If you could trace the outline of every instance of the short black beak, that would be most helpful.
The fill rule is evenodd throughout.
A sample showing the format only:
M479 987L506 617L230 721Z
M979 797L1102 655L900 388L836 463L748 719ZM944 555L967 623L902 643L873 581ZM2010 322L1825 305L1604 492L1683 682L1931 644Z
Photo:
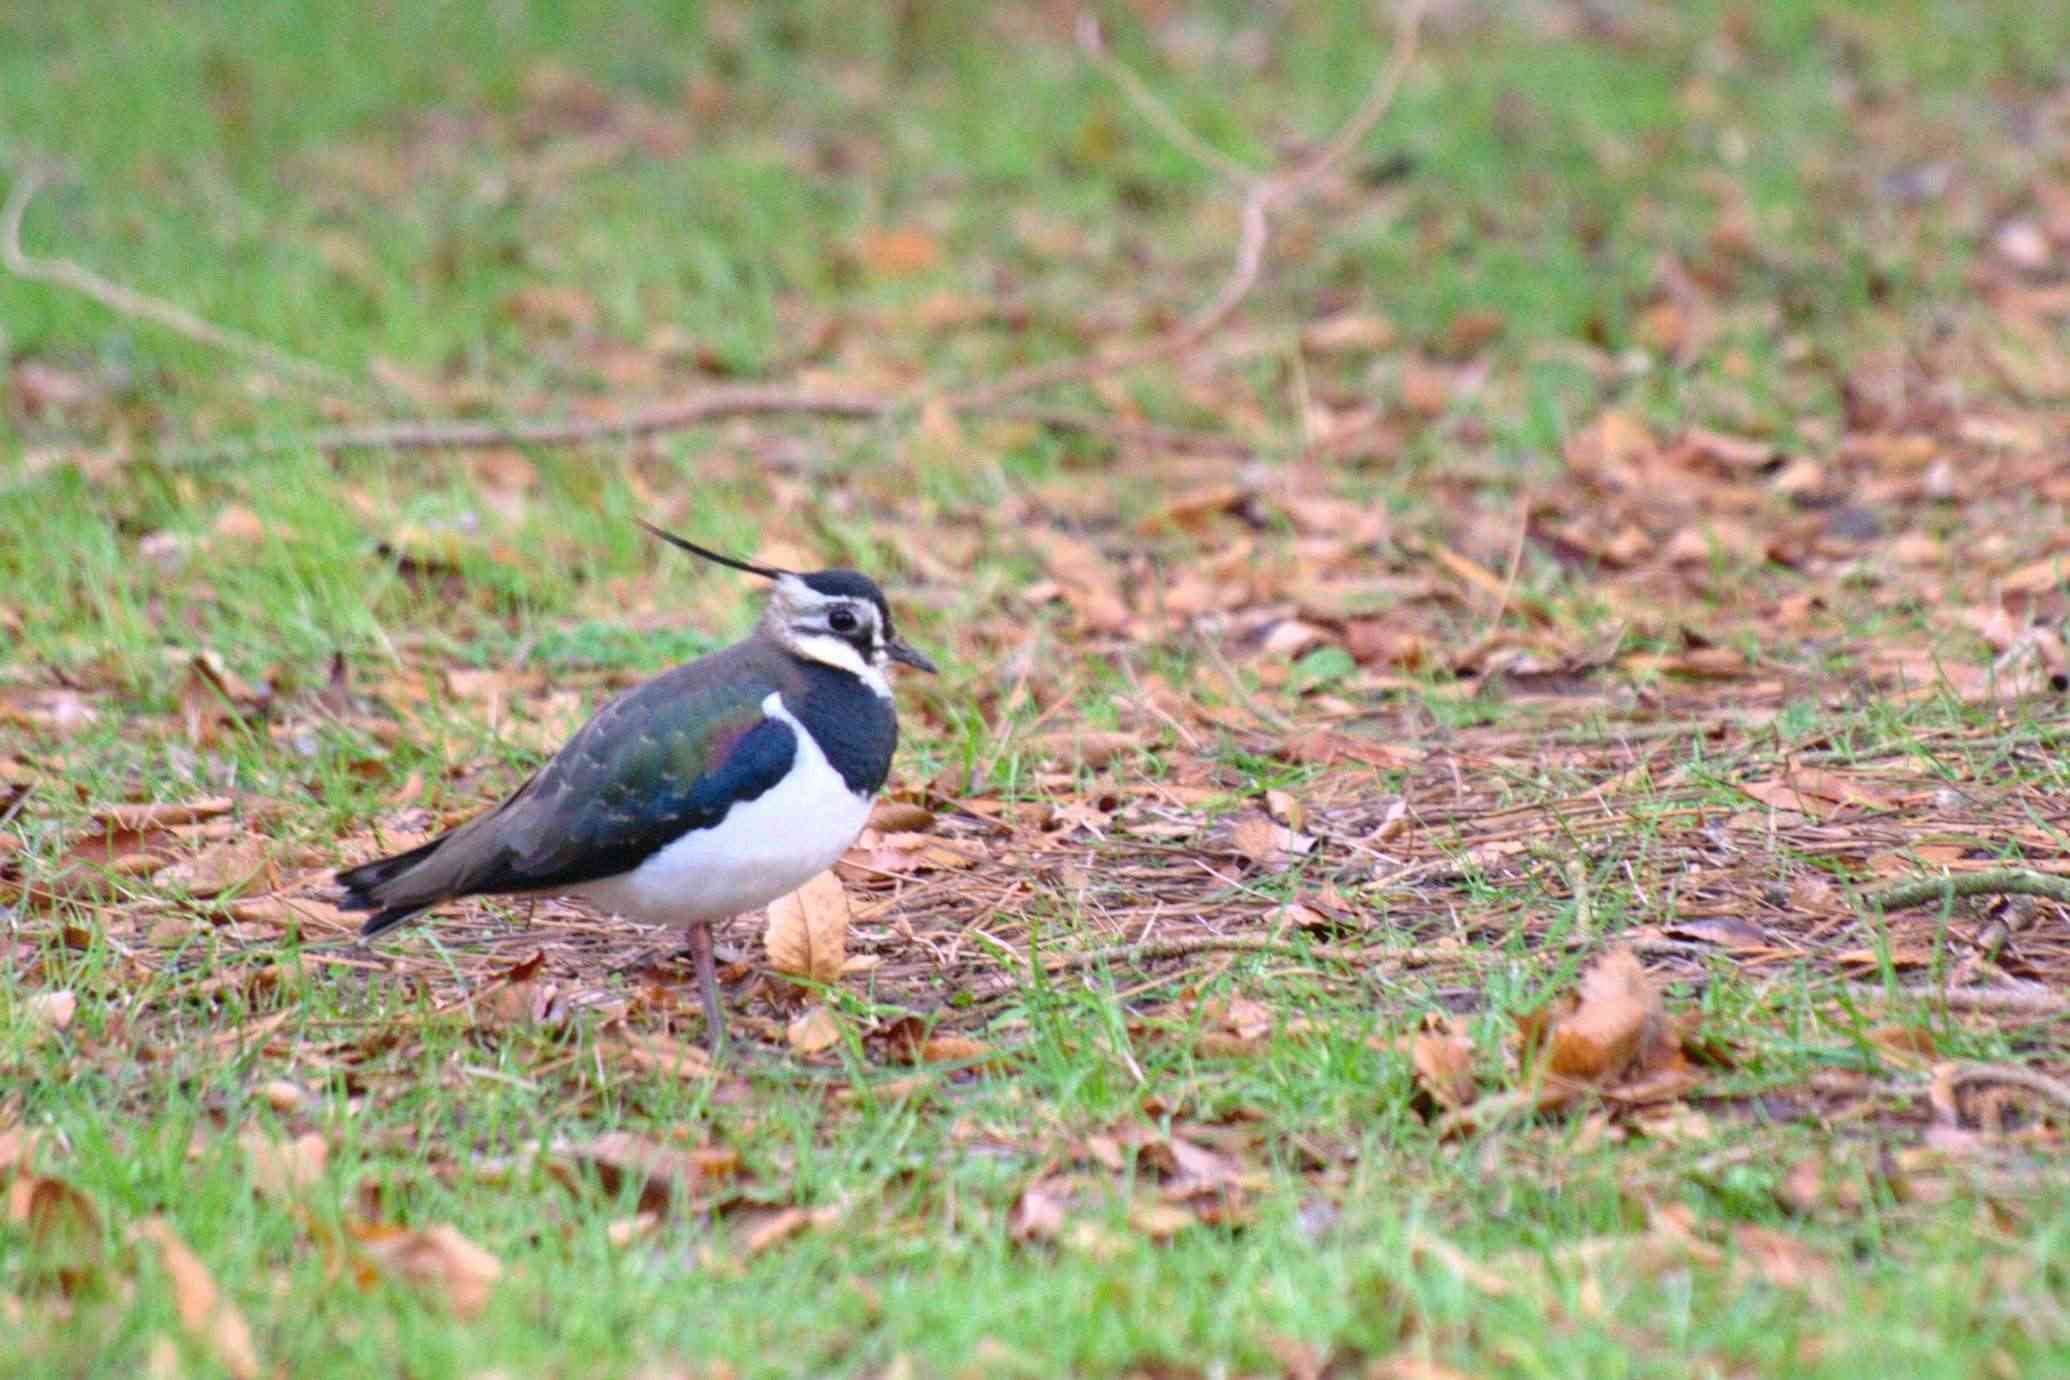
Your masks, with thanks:
M938 669L934 663L900 638L894 636L887 642L886 651L891 660L927 673L934 674Z

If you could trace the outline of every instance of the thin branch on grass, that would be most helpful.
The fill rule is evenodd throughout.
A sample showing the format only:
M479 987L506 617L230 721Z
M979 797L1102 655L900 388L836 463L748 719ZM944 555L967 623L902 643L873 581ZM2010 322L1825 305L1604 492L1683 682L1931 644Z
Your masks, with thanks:
M326 365L293 354L250 335L215 324L175 304L127 288L70 259L34 257L22 250L21 229L30 203L50 178L44 169L31 165L18 170L0 215L0 265L16 277L64 288L85 296L125 318L148 321L204 346L241 356L273 372L316 387L366 393L366 387L349 376Z
M1149 941L1056 955L1043 961L1044 972L1053 974L1109 964L1129 964L1215 952L1252 953L1355 964L1365 963L1376 957L1394 957L1386 950L1344 949L1328 945L1302 946L1255 936L1197 936L1179 939Z
M310 452L472 450L504 446L568 446L628 440L669 433L700 424L755 416L818 416L852 421L889 417L905 405L901 398L801 389L777 385L742 385L709 389L675 401L615 417L570 419L550 422L464 422L376 423L166 450L153 457L162 465L179 466ZM1000 415L1053 430L1100 437L1114 443L1247 459L1257 454L1252 445L1224 435L1060 411L1003 409Z
M1944 904L1954 898L1984 895L2029 895L2070 904L2070 878L2053 876L2025 869L1996 869L1938 877L1917 879L1860 895L1861 903L1871 908L1890 911L1938 902Z
M1982 1084L2002 1085L2020 1088L2054 1104L2061 1112L2070 1113L2070 1084L2032 1069L2007 1064L1965 1064L1953 1070L1951 1081L1956 1088Z
M1160 99L1132 69L1114 57L1105 44L1098 17L1088 10L1080 13L1075 32L1080 47L1090 61L1171 144L1232 182L1241 183L1254 176L1250 168L1204 141Z
M615 417L523 422L392 422L336 428L163 452L159 458L169 464L314 451L386 450L400 452L446 449L464 450L508 446L551 447L640 438L736 417L791 415L865 420L886 416L898 406L897 400L874 395L820 391L779 386L746 385L714 388L678 400Z
M1395 45L1357 109L1317 151L1286 169L1268 174L1233 173L1245 187L1238 242L1230 269L1208 303L1163 337L1108 354L1098 352L1017 371L995 382L951 397L950 404L959 411L984 410L1033 392L1163 360L1190 351L1234 315L1256 286L1270 237L1271 212L1304 193L1342 162L1390 109L1417 54L1425 0L1410 0L1401 14ZM1137 105L1168 138L1176 119L1144 89ZM1178 144L1196 157L1212 152L1189 133ZM1110 75L1128 70L1109 57L1103 67ZM1140 84L1132 76L1121 88L1133 97ZM1206 160L1220 168L1225 160L1216 153Z
M1013 373L994 383L941 398L956 413L997 413L1028 393L1185 353L1227 322L1256 286L1269 240L1271 210L1297 197L1345 159L1390 109L1417 51L1425 0L1409 0L1402 13L1394 50L1352 115L1314 153L1279 172L1257 175L1200 140L1130 71L1103 48L1096 21L1081 20L1077 37L1088 55L1156 128L1179 147L1247 188L1234 263L1214 297L1180 326L1155 341L1111 353L1098 352ZM512 445L550 447L656 435L733 417L788 415L864 420L886 417L925 401L926 389L905 395L846 394L778 386L754 385L708 391L621 417L547 422L455 422L383 423L160 453L162 463L191 464L311 450L460 450ZM43 177L32 169L18 176L0 219L0 262L19 276L76 290L126 315L153 320L193 340L256 360L277 371L329 387L361 387L342 374L123 287L67 260L33 260L19 250L19 224ZM1022 413L1045 427L1111 437L1115 440L1247 457L1253 448L1231 438L1068 413Z
M1055 973L1112 963L1135 963L1214 952L1252 953L1373 967L1383 964L1409 966L1461 959L1462 951L1452 948L1347 947L1328 945L1300 945L1258 936L1197 936L1177 939L1147 941L1056 955L1044 960L1045 972ZM1702 957L1719 953L1712 945L1674 940L1617 940L1643 957ZM1594 948L1594 941L1576 937L1563 944L1565 950Z
M1887 988L1876 984L1851 983L1839 985L1835 994L1859 1003L1881 1003L1900 996L1919 998L1952 1011L1993 1014L2048 1016L2070 1013L2070 998L2045 989L2026 987L1970 988Z
M1078 413L1034 409L1006 408L995 414L1010 420L1025 420L1047 429L1101 437L1122 445L1134 445L1242 460L1256 457L1259 449L1246 441L1224 434L1176 428L1154 423L1118 420Z

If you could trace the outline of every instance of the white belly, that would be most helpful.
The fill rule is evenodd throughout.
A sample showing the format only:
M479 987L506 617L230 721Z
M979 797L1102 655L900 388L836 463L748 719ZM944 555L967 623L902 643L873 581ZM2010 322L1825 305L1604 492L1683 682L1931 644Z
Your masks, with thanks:
M791 723L798 741L793 769L775 786L754 800L734 805L716 828L694 832L658 851L631 872L578 887L572 892L602 909L643 923L687 926L723 919L764 906L832 866L855 841L869 815L870 798L851 791L808 733L772 693L764 702L764 712Z

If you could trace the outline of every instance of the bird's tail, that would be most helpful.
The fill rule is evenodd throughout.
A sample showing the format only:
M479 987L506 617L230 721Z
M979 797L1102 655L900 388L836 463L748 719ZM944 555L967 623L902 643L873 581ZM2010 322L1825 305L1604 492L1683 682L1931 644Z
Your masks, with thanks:
M346 891L338 905L341 910L376 912L362 925L361 936L370 938L390 929L437 902L441 897L423 899L383 893L438 850L448 836L443 835L414 849L338 872L334 878Z

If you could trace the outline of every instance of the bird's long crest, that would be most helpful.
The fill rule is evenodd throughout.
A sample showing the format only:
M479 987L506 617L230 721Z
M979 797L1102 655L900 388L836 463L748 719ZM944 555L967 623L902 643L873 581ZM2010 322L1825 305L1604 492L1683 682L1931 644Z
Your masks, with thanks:
M683 550L718 564L770 579L781 579L791 576L794 572L757 564L724 555L703 547L636 517L635 522L652 535Z

